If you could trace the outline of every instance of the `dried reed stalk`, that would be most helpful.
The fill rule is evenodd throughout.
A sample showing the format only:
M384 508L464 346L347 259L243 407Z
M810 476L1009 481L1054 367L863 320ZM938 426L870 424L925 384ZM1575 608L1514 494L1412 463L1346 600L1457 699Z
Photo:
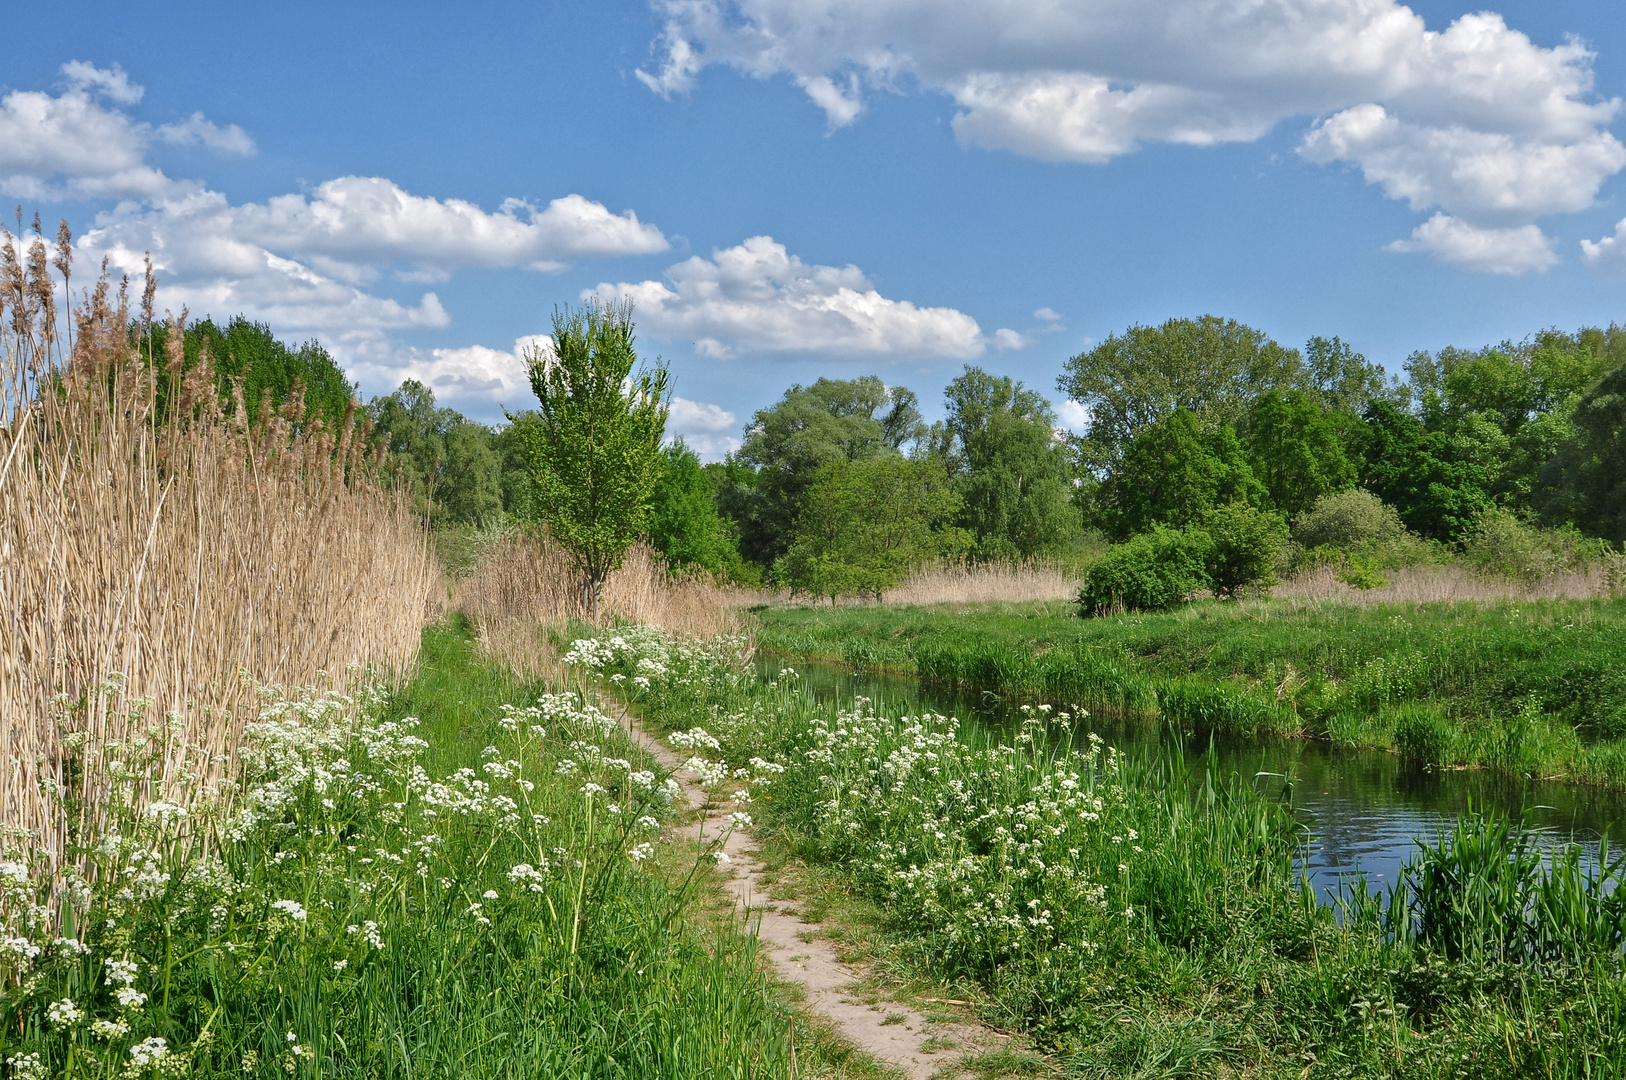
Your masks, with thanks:
M1389 584L1364 591L1337 580L1335 567L1317 567L1286 580L1271 592L1276 601L1333 602L1345 604L1417 603L1470 601L1585 599L1606 598L1619 592L1622 585L1613 564L1599 563L1584 571L1554 574L1530 583L1498 577L1488 577L1458 565L1428 565L1382 571Z
M483 651L527 678L553 674L552 655L545 629L572 621L591 620L582 603L581 577L564 548L541 530L515 529L491 545L472 574L458 582L454 604L477 624ZM741 633L740 608L752 600L748 590L721 587L703 575L673 576L658 552L643 543L631 548L622 566L608 577L600 596L598 623L630 622L658 626L677 637L704 639Z
M72 317L72 348L56 334L56 304L38 233L27 251L7 233L0 245L0 633L0 822L57 865L68 845L95 837L108 792L107 751L147 744L154 766L142 794L186 804L218 782L244 723L256 713L256 683L331 685L356 663L402 671L413 661L424 620L441 585L422 529L403 499L382 489L352 414L337 433L306 423L297 391L279 414L263 403L251 431L242 401L223 409L208 358L182 374L182 321L170 323L171 355L154 357L133 346L124 288L111 295L105 275ZM67 283L70 249L64 233L55 264ZM151 325L151 279L140 315Z

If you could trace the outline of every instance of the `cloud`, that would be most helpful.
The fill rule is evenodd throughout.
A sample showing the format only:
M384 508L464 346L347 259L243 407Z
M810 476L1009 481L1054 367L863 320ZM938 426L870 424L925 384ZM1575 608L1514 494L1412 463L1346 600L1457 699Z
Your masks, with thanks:
M1034 311L1034 317L1046 323L1058 323L1062 321L1063 316L1049 307L1042 307Z
M671 429L683 433L718 432L733 429L737 424L736 415L714 404L690 401L681 397L673 397L667 426Z
M100 94L119 104L132 105L139 103L144 95L144 87L132 82L117 62L108 69L101 69L88 62L75 60L63 64L60 70L72 90L88 94Z
M1626 217L1616 224L1613 235L1604 237L1594 241L1584 239L1580 241L1583 262L1599 270L1618 273L1626 270Z
M146 161L147 150L154 141L180 145L201 144L218 153L246 156L254 152L253 140L237 125L220 127L198 112L182 122L155 127L137 120L119 107L138 104L144 90L116 65L106 70L78 60L62 65L68 88L56 97L41 91L11 91L0 98L0 193L19 199L40 200L58 197L152 199L181 197L200 189L201 184L173 180Z
M200 144L223 155L251 157L257 149L253 140L242 128L234 124L221 127L208 120L201 112L195 112L184 122L162 125L152 132L157 140L168 144L185 146Z
M714 404L693 401L680 397L673 397L667 427L669 437L679 437L705 461L716 461L739 449L742 440L731 434L724 434L738 428L737 415Z
M386 178L349 176L323 182L311 195L289 194L234 209L234 229L257 242L331 262L337 275L363 276L381 261L401 261L412 265L421 275L468 267L524 266L549 272L563 269L563 258L585 255L607 256L649 254L670 248L660 229L639 221L633 210L614 215L603 205L574 194L555 199L540 211L520 200L509 199L493 214L467 201L411 195Z
M1517 276L1532 271L1542 272L1559 262L1551 240L1535 225L1501 228L1480 228L1440 212L1414 230L1410 239L1392 242L1386 249L1397 252L1423 252L1444 263L1495 274Z
M691 340L700 355L722 359L754 355L857 356L905 359L922 357L971 358L981 355L989 345L973 317L952 308L924 307L883 297L859 268L806 264L769 236L756 236L735 247L714 251L711 261L697 255L668 269L665 281L602 283L582 296L634 301L640 326L659 338Z
M1034 339L1028 336L1008 328L1000 328L995 331L991 338L991 342L994 348L1001 351L1019 350L1033 344Z
M1086 407L1074 400L1068 399L1056 406L1057 415L1063 427L1069 431L1076 433L1081 433L1087 428L1090 416L1089 411Z
M529 335L516 339L512 351L478 345L427 350L388 350L369 356L354 365L353 370L367 392L388 393L406 379L414 379L431 388L438 403L476 417L494 420L500 418L499 405L518 411L535 404L529 382L526 357L536 348L550 348L552 339L545 335Z
M1312 162L1351 164L1387 195L1425 213L1438 210L1482 230L1510 228L1589 206L1605 180L1626 168L1626 148L1606 129L1622 103L1594 94L1592 53L1577 39L1543 48L1492 11L1466 15L1438 31L1396 0L1276 0L1268 5L1195 0L1172 7L1135 0L1084 0L1064 5L1037 0L964 0L949 19L932 0L654 0L665 22L656 44L660 65L638 77L663 96L688 91L704 68L721 64L761 79L783 74L799 85L835 128L856 122L869 94L922 87L954 101L953 128L962 144L1054 161L1105 162L1152 142L1196 146L1257 140L1290 117L1314 118L1299 149Z

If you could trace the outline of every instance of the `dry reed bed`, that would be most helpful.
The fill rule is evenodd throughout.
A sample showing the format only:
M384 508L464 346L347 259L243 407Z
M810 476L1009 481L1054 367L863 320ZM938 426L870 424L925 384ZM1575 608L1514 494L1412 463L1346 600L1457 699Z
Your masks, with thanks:
M1426 565L1383 571L1389 584L1365 591L1337 580L1334 567L1320 566L1294 576L1275 588L1271 595L1278 601L1327 602L1356 605L1472 601L1600 599L1619 594L1623 584L1615 564L1599 562L1582 571L1554 574L1529 582L1481 574L1461 565Z
M514 529L489 545L472 574L457 583L453 604L477 624L483 651L526 678L551 674L553 658L544 629L570 621L623 622L657 626L678 637L705 639L741 633L740 608L756 600L756 594L744 589L721 587L703 575L673 576L659 553L642 542L630 549L624 563L604 584L596 617L585 609L580 573L575 569L566 550L541 530Z
M427 610L442 590L421 527L403 500L383 489L354 424L332 433L302 425L298 392L279 415L263 404L251 431L240 400L229 416L218 399L208 358L182 376L179 323L171 323L172 356L143 358L131 345L124 289L111 296L105 278L81 304L70 349L59 335L43 244L38 237L20 261L8 234L0 249L0 616L0 824L55 865L70 842L94 837L109 789L109 756L132 758L144 742L152 771L139 796L187 803L220 777L243 724L258 711L256 684L331 685L356 663L403 670L413 661ZM68 268L65 240L55 265ZM141 314L151 321L150 285Z

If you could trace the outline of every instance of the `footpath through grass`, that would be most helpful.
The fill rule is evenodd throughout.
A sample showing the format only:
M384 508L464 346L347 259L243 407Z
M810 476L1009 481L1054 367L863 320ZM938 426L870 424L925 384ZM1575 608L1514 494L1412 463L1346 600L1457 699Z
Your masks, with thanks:
M476 660L467 628L455 625L428 629L417 676L397 693L269 697L261 721L245 733L241 784L229 812L154 803L141 814L121 812L153 763L136 745L111 773L130 779L114 793L115 818L87 860L93 873L52 898L39 891L23 850L0 864L5 932L0 1055L7 1078L91 1077L624 1078L780 1078L792 1072L794 1019L754 964L755 940L717 912L694 852L662 841L661 825L674 813L670 788L610 719L578 697L520 683Z
M841 662L855 669L901 671L943 685L1050 698L1101 710L1156 717L1194 733L1311 736L1347 745L1394 749L1421 766L1481 765L1520 775L1556 776L1626 787L1626 600L1364 605L1205 601L1168 613L1079 619L1072 604L1057 603L761 609L756 642L771 653Z
M974 998L992 1023L1028 1030L1052 1058L1031 1068L1082 1078L1179 1076L1485 1078L1626 1076L1626 993L1621 947L1626 928L1626 890L1615 891L1622 865L1596 878L1581 873L1573 852L1545 862L1506 823L1470 821L1407 869L1405 888L1383 900L1356 889L1340 911L1323 906L1292 868L1301 833L1286 809L1211 766L1189 773L1176 758L1130 761L1095 741L1071 746L1069 718L1034 707L1013 738L1001 742L964 732L948 717L892 715L861 699L847 710L819 704L788 674L766 685L735 655L672 644L655 632L635 628L578 640L566 658L617 686L672 743L693 751L690 767L749 807L760 834L872 904L894 954L923 979L951 984L954 998Z

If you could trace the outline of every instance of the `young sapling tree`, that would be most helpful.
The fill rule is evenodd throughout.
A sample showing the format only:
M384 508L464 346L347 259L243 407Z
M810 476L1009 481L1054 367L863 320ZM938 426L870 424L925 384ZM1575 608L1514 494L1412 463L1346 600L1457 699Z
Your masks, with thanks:
M637 367L631 304L590 302L585 306L554 311L552 349L534 348L526 355L530 380L540 406L520 431L528 454L535 498L550 531L570 552L583 578L584 605L595 614L603 582L622 562L629 547L644 531L655 487L663 472L661 448L669 406L669 372L663 364Z

